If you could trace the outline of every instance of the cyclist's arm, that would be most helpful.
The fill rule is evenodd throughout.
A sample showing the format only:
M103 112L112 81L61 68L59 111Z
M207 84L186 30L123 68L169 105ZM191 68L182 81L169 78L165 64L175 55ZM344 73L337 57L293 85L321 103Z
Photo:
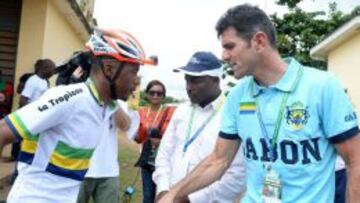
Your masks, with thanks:
M130 127L131 123L130 117L127 114L121 107L119 108L118 108L114 115L115 115L115 123L118 128L123 131L128 131Z
M2 157L2 152L5 145L16 142L17 140L16 136L13 133L10 129L10 128L3 118L1 121L0 119L0 157Z

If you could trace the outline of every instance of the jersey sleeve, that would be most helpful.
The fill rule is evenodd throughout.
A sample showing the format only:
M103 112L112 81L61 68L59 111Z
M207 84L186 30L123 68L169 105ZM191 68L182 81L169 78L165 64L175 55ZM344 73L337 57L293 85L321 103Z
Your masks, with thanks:
M83 93L83 89L78 89L74 91L58 91L58 88L51 89L37 100L12 113L5 118L6 122L14 134L18 139L26 139L31 140L36 138L38 134L52 127L59 125L65 121L70 118L71 114L74 113L76 108L73 100L75 100L76 94L80 94Z
M322 105L321 114L322 124L324 128L325 134L329 140L333 143L339 143L354 136L358 134L359 130L358 125L357 116L352 105L350 100L345 91L336 77L332 75L326 80L323 91L322 98Z

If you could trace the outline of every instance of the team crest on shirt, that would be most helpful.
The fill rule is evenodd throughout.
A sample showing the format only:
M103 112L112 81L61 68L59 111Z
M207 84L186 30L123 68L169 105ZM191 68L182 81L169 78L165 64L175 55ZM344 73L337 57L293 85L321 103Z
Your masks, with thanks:
M305 106L302 102L298 101L293 103L289 106L286 106L286 117L285 117L287 125L293 129L294 130L299 130L303 128L307 123L310 116L308 110L308 106Z

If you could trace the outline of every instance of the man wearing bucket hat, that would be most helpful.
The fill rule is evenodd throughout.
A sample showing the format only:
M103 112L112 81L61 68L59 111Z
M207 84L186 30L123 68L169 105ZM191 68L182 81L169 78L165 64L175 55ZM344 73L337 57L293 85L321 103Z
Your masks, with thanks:
M220 125L220 121L223 103L225 98L220 89L220 78L222 74L222 65L218 58L210 52L196 52L191 58L186 66L175 69L174 72L181 72L185 74L186 88L190 101L179 105L174 114L164 135L160 145L156 160L153 178L157 186L157 199L161 198L171 187L184 177L204 158L213 150ZM225 174L222 179L199 191L188 196L187 201L200 203L215 202L231 202L244 191L245 179L244 181L245 173L240 150L231 166Z

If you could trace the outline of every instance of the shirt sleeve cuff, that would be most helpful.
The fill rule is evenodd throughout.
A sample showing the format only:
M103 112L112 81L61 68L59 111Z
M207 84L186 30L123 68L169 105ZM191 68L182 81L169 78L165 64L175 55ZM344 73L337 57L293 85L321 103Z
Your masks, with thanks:
M221 138L234 140L235 139L242 139L238 136L239 135L235 133L235 134L226 133L221 131L220 131L219 135Z
M207 202L212 198L209 198L206 194L206 189L202 189L204 190L201 190L197 192L193 193L189 195L188 196L189 200L191 203L202 202Z
M350 129L337 135L333 136L330 138L329 139L330 143L331 143L335 144L340 143L351 138L355 136L359 133L359 127L357 126L355 127Z
M21 141L23 139L15 127L7 115L4 119L7 124L12 132L15 136L17 140L17 141Z
M159 181L155 181L156 185L156 194L160 194L159 193L164 191L168 191L170 190L170 186L168 181L164 178L160 178L160 179L157 180Z

